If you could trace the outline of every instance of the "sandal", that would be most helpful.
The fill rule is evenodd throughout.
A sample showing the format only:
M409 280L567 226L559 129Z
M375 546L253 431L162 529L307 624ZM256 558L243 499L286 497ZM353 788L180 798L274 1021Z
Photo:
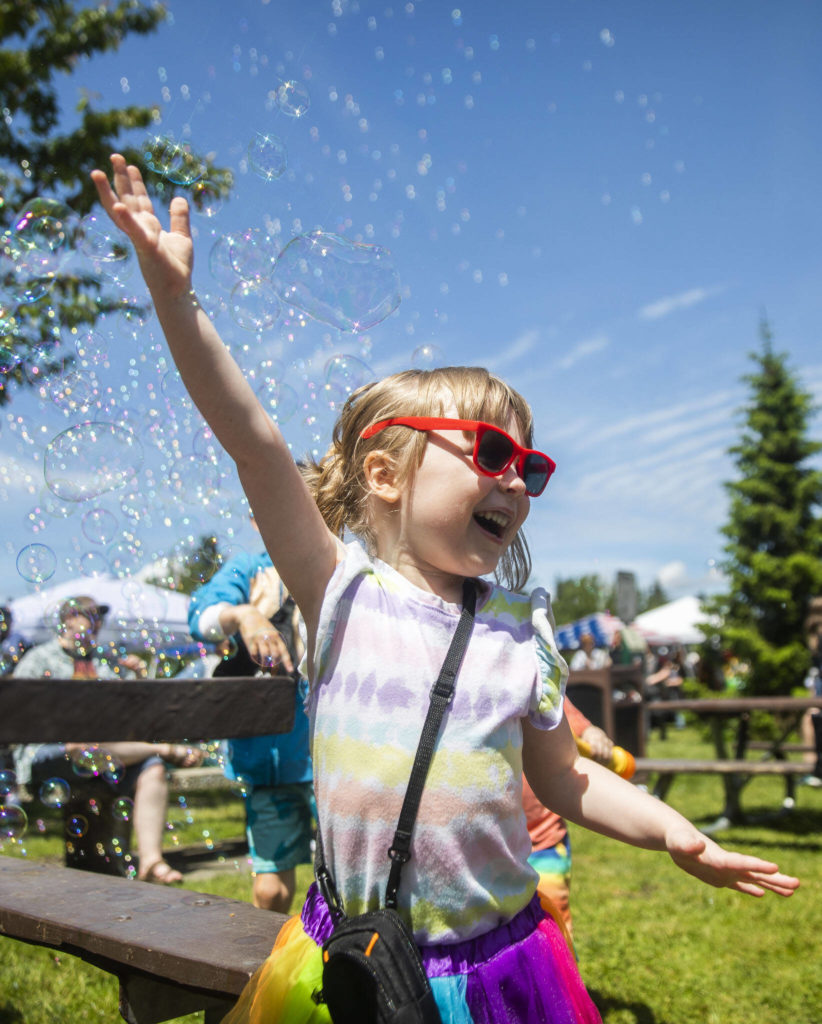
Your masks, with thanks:
M138 880L161 885L173 885L178 884L183 881L183 875L162 859L153 864L144 871L142 869L138 874Z
M164 744L165 752L161 752L161 758L176 767L183 768L197 767L202 765L205 755L204 751L200 748L196 747L191 747L181 744Z

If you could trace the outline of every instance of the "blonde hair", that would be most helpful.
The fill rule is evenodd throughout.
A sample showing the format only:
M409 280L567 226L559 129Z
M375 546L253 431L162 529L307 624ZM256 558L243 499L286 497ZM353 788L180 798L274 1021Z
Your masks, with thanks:
M455 405L458 418L482 420L507 429L512 415L516 418L526 446L532 446L533 419L529 405L518 393L489 371L478 367L447 367L428 370L406 370L360 388L349 396L334 427L332 444L320 462L308 462L302 470L326 524L335 535L342 537L346 528L364 541L373 553L377 545L369 512L369 493L364 474L364 459L368 452L379 450L393 458L399 482L406 482L421 463L427 441L426 433L400 427L388 428L366 441L359 437L364 429L381 420L402 416L446 416ZM495 576L514 591L524 587L531 570L530 555L524 537L519 532L500 560Z

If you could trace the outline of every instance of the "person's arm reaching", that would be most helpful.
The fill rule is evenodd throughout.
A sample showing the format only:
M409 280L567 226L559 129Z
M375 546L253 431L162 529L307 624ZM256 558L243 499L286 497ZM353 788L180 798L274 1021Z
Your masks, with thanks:
M643 792L591 759L579 757L567 722L564 718L556 730L545 732L523 719L523 766L530 785L541 802L572 822L638 847L667 852L678 866L706 883L758 896L769 890L783 896L790 896L800 883L796 878L782 874L775 863L725 850L704 834L668 805Z
M239 477L256 517L264 542L284 582L298 604L312 636L324 590L338 558L338 542L328 530L280 432L268 416L192 292L193 249L187 200L178 196L170 202L170 227L165 231L156 215L138 169L116 154L112 156L113 188L102 170L91 172L101 203L113 221L130 238L173 357L191 397L238 468Z

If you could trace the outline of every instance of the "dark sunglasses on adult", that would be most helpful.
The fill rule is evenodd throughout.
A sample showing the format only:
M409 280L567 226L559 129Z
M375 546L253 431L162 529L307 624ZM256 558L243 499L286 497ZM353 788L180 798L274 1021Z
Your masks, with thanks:
M527 495L534 497L540 496L556 468L555 462L543 452L522 447L508 434L497 426L481 421L434 417L400 417L383 420L371 425L360 434L361 438L368 439L389 426L405 426L419 431L446 430L458 430L476 432L472 457L475 466L482 474L492 477L502 476L513 463L518 476L524 481Z

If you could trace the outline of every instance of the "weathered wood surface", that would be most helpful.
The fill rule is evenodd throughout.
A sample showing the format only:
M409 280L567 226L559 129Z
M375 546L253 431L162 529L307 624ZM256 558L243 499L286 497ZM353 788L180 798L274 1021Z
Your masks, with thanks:
M283 915L258 909L245 902L168 887L0 856L0 934L75 955L113 973L140 971L159 979L224 996L236 997L270 951L280 927L288 919Z
M147 741L192 741L288 732L293 728L296 684L291 677L226 678L201 680L91 680L24 678L0 679L0 743L91 742L140 740Z
M671 712L689 711L702 716L721 716L726 715L735 717L745 713L760 711L772 713L800 713L812 708L822 708L822 697L794 697L778 696L776 697L745 697L706 699L677 699L647 702L644 706L648 711Z
M653 772L663 774L717 774L721 775L734 774L761 775L803 775L808 773L809 769L808 765L797 761L775 760L759 761L732 759L708 759L658 758L636 758L636 773Z

